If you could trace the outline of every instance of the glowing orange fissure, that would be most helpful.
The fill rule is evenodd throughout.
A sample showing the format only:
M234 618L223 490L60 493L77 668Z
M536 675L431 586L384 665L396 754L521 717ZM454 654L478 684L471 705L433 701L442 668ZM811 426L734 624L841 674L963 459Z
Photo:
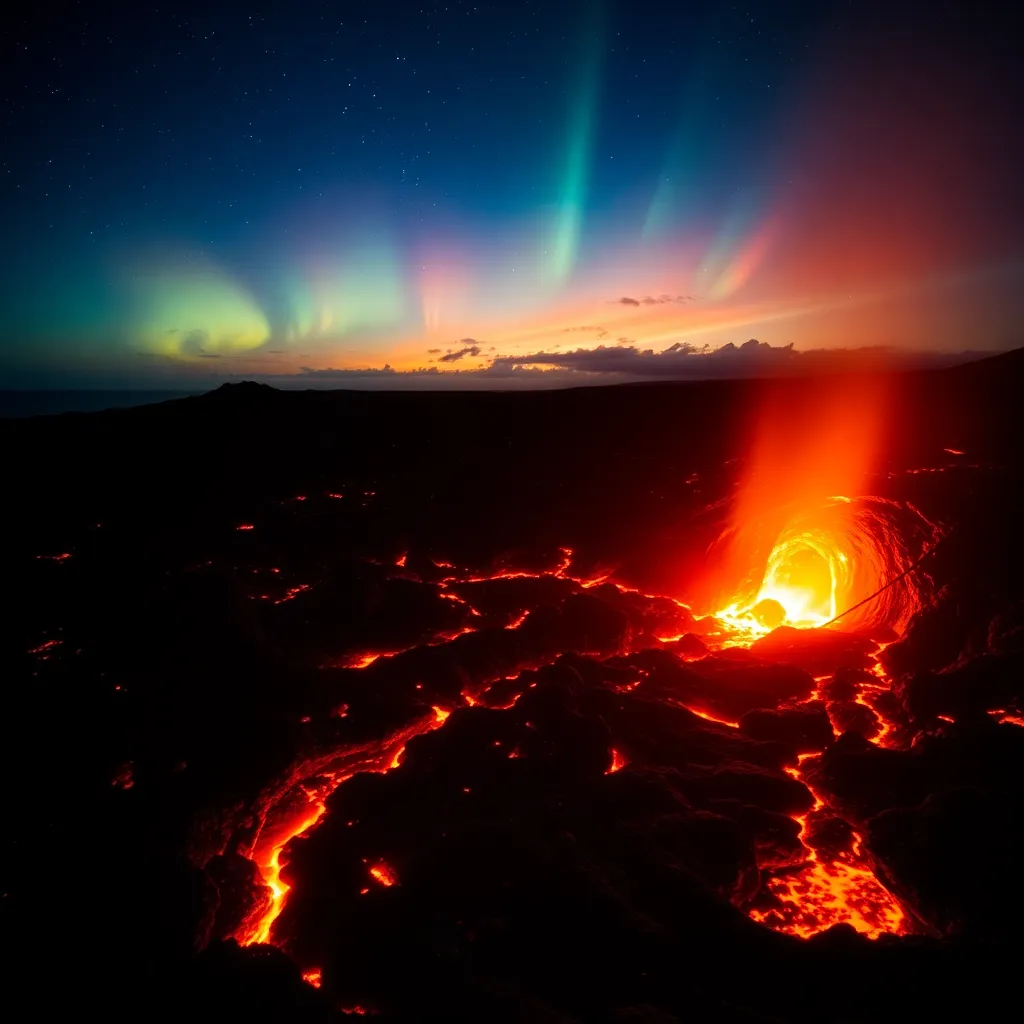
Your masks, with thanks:
M752 918L776 930L804 938L808 938L836 924L846 923L872 939L884 933L903 934L909 930L909 921L898 901L880 882L864 861L861 852L861 837L854 832L851 851L839 854L833 861L823 862L814 849L803 844L807 854L806 864L794 871L768 878L766 888L779 905L779 909L752 908L749 913ZM811 812L793 817L800 827L799 839L803 842L809 816L825 807L821 796L809 786L815 802ZM800 767L786 769L792 777L808 785L801 769L803 762L813 755L799 755Z
M398 880L397 876L393 868L384 862L378 862L368 870L373 879L383 886L388 887L396 885Z
M246 856L257 865L264 883L269 890L269 902L252 918L243 923L234 936L241 945L270 942L272 927L282 911L290 887L282 878L281 854L291 841L302 836L317 824L325 812L327 798L343 783L354 775L367 771L384 773L397 766L408 739L438 728L445 722L450 712L446 709L435 707L431 716L413 724L393 736L382 745L344 751L350 764L334 771L321 769L310 773L321 781L318 788L300 787L307 801L306 807L278 824L276 828L267 828L265 821ZM386 865L377 867L384 871ZM294 786L287 792L294 793ZM331 759L338 760L341 754Z

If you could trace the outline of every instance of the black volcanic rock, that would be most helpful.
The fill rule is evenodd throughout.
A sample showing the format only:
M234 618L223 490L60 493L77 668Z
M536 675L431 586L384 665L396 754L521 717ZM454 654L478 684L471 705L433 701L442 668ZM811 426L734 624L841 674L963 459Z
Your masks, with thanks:
M807 854L800 840L800 825L793 817L778 812L766 810L756 805L731 798L710 801L708 806L714 811L734 820L753 842L757 864L762 871L777 870L797 867L805 861Z
M941 734L924 734L911 751L883 750L848 732L813 762L808 762L806 774L812 785L827 795L831 804L867 833L867 846L896 890L934 930L942 933L963 932L989 939L1006 935L1016 917L1019 899L1012 891L1002 896L985 878L1008 877L1016 828L1024 808L1024 790L1019 773L1011 768L1024 751L1024 730L1012 725L999 726L987 721L975 727L955 727Z
M820 686L820 695L828 701L846 701L855 699L865 683L872 684L878 684L877 677L861 669L853 669L845 668L838 671Z
M832 629L798 629L782 626L754 642L750 649L752 654L772 662L798 666L812 675L835 672L836 669L865 669L870 663L868 655L877 645L870 639Z
M228 1019L238 1017L250 1020L293 1020L310 1023L336 1020L336 1016L324 995L303 981L299 969L293 961L281 951L269 946L259 946L241 949L233 942L215 942L205 949L194 962L179 966L172 976L163 979L161 1011L174 1016L187 1015L190 1007L202 1006L204 1013ZM150 985L158 979L150 978Z
M269 895L256 864L234 851L223 854L218 854L206 863L205 870L208 877L213 883L216 898L212 899L210 926L204 940L204 944L214 940L226 940L235 934L249 916L266 909L269 899Z
M270 385L259 382L246 380L234 383L224 383L206 396L221 399L244 401L269 398L276 394L277 390Z
M855 734L870 740L878 736L882 730L882 722L871 707L852 700L830 702L828 706L828 711L831 721L838 732L842 734L848 733Z
M675 701L724 720L738 720L744 713L759 708L774 708L785 702L804 700L814 691L814 680L806 673L796 667L768 664L746 657L715 655L698 660L682 662L668 650L653 649L629 655L623 662L647 673L643 686L645 693Z
M586 653L597 652L608 654L618 653L624 648L630 632L629 618L626 614L595 595L584 593L570 595L563 604L563 638L562 649Z
M774 740L788 744L798 753L815 753L820 751L834 739L832 723L822 701L812 701L795 708L785 708L777 710L758 709L745 713L740 720L740 730L755 739Z
M707 771L691 770L685 774L684 790L689 794L697 794L704 800L733 798L772 811L792 815L810 810L814 803L813 796L804 784L784 773L774 772L759 766L735 762Z
M711 657L689 664L697 680L694 685L694 692L704 709L738 719L744 714L755 709L775 708L784 703L805 700L814 692L814 682L811 676L798 667L756 661L745 664L727 658Z
M828 793L837 808L856 824L863 824L869 818L887 808L914 805L928 794L928 773L922 758L914 754L877 747L856 732L846 731L819 758L809 762L805 773L811 785Z
M709 654L709 649L704 641L694 633L686 633L677 640L665 643L666 649L687 660L693 660L705 657Z
M825 810L820 810L808 814L806 827L802 837L804 843L816 852L821 861L826 862L834 860L837 856L850 850L854 837L852 828L845 820Z
M911 716L917 719L929 719L941 714L957 719L982 715L991 710L1003 708L1024 700L1024 655L1012 654L983 654L965 663L942 672L921 674L910 678L896 688L896 693Z
M932 928L943 934L962 932L986 938L1008 937L1016 931L1024 903L1019 885L992 885L992 879L1012 879L1016 871L1021 815L1024 808L1019 801L1011 804L990 791L974 787L946 788L929 795L918 807L885 810L869 822L868 843L894 887Z

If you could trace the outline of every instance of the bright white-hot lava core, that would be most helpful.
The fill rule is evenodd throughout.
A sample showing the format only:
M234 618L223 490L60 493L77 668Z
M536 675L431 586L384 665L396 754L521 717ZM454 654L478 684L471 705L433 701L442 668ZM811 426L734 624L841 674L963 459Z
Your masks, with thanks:
M822 627L841 616L843 630L902 631L911 615L921 607L917 580L902 575L925 544L933 539L934 528L910 506L877 497L849 498L835 495L791 515L769 546L760 530L736 531L730 540L746 549L748 564L757 568L732 587L732 596L716 614L733 626L761 635L783 625L804 628Z

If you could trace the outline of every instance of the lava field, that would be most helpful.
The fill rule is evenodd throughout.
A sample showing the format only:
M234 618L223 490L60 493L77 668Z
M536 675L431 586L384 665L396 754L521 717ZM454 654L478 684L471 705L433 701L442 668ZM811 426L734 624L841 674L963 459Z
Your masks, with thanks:
M1015 404L1024 376L1020 352L963 368L885 378L885 420L872 425L861 401L884 385L855 379L650 385L517 394L288 393L248 384L142 409L1 423L10 489L3 663L7 697L2 887L8 995L45 1013L100 1012L109 1019L179 1019L600 1022L901 1020L995 1015L1015 988L1022 896L1015 875L1024 786L1024 560L1018 509L1023 460ZM829 489L844 473L861 488L852 494Z

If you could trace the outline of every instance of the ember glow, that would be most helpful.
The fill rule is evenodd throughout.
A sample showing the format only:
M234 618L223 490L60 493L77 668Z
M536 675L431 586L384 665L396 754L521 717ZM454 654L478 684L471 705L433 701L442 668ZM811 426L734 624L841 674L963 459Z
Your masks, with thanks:
M393 869L387 864L383 862L379 862L369 869L369 873L376 882L386 887L390 887L397 884L397 877Z

